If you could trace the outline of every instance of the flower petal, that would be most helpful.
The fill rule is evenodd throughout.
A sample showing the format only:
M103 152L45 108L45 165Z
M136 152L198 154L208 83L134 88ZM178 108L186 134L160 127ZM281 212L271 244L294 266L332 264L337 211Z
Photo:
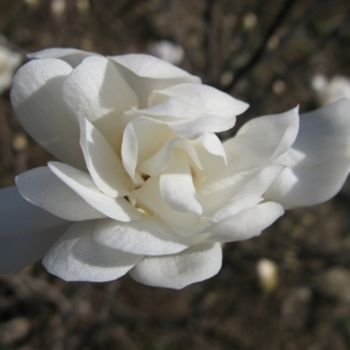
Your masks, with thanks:
M49 162L48 166L53 173L68 186L80 196L89 204L94 208L103 214L113 219L125 222L136 220L142 217L142 214L123 198L112 198L100 192L89 175L79 170L62 163L56 162Z
M170 129L168 126L163 123L153 119L145 117L138 117L127 124L124 131L121 154L122 152L122 161L126 170L135 183L142 183L143 181L136 166L155 154L170 140L176 136Z
M207 240L217 242L230 242L244 240L248 239L260 234L263 230L269 226L281 216L283 215L284 211L283 207L279 203L271 202L265 202L242 210L237 213L234 209L232 215L227 215L227 218L210 227L212 231Z
M119 197L124 196L130 191L130 181L120 160L115 152L98 129L93 126L88 120L81 116L81 135L80 142L83 152L88 170L96 185L106 194L112 197Z
M150 99L151 107L162 102L168 98L172 98L178 101L200 109L204 112L209 115L213 113L224 116L227 115L236 116L246 111L249 106L248 104L242 101L238 100L227 94L207 85L202 85L190 83L183 83L181 84L173 85L167 88L153 92ZM176 108L173 113L177 114Z
M159 177L151 177L138 189L133 191L133 192L141 202L149 208L156 214L162 218L171 228L180 234L187 236L192 235L198 231L201 226L201 223L198 215L190 212L180 212L171 208L163 199L160 192Z
M257 168L253 170L247 171L236 172L229 168L227 168L218 173L214 173L200 184L197 189L198 197L203 207L203 211L206 216L210 217L223 207L227 205L231 201L253 196L258 198L266 196L264 194L271 185L281 173L285 167L282 165L271 165L262 169Z
M229 163L232 168L241 170L251 168L267 162L271 162L289 149L294 142L297 136L299 124L298 107L282 114L266 116L253 119L246 123L238 132L236 136L223 143L228 157Z
M33 205L24 199L19 193L17 188L14 186L0 190L0 223L1 221L0 230L0 236L1 238L9 236L11 237L24 234L29 234L57 227L67 223L66 221L62 220L57 217L52 215L46 211Z
M66 231L70 224L65 224L60 226L36 232L26 232L20 235L4 237L0 237L0 274L15 272L41 259L51 247L61 236Z
M136 110L131 110L125 113L128 119L132 119L139 116L146 116L166 123L175 133L184 138L189 139L198 138L203 132L219 130L226 130L232 127L235 123L236 117L229 114L229 116L212 112L209 114L201 108L177 100L173 98L169 98L149 108ZM190 84L193 90L202 85L195 84ZM154 96L154 94L159 92L155 92L150 96Z
M326 106L320 109L307 113L301 115L300 120L300 126L298 135L290 151L278 158L277 162L293 167L296 166L310 166L326 162L334 157L343 156L350 157L350 141L349 137L350 131L350 119L349 115L350 105L350 100L344 99L335 103Z
M191 247L175 255L171 255L154 257L146 257L133 268L130 272L131 277L141 283L152 286L176 289L180 289L197 282L202 281L211 277L218 273L222 264L222 250L220 244L203 243Z
M170 140L152 156L142 163L138 167L141 173L147 174L151 176L157 176L161 174L169 165L172 161L174 148L181 149L185 151L189 157L188 161L190 165L194 165L200 169L203 169L202 165L197 154L197 152L192 143L188 140L182 139L178 137Z
M236 200L240 198L244 198L248 196L255 196L262 197L268 189L274 182L276 179L282 172L285 168L285 166L277 164L273 164L264 168L258 172L244 184L240 188L234 196L233 198Z
M227 164L227 158L225 150L219 138L215 134L211 133L204 133L200 138L194 141L195 148L201 163L206 173L207 172L218 172L220 168L225 168Z
M345 99L304 115L300 119L300 130L297 138L291 149L274 161L290 167L283 171L269 190L267 194L270 199L281 203L287 208L299 206L312 205L324 202L332 197L339 191L347 176L350 166L350 119L349 115L350 101Z
M200 215L202 212L202 208L196 197L196 191L193 182L192 175L187 156L183 151L178 150L173 153L172 161L169 166L160 176L159 184L162 197L171 208L177 211L188 213L194 213Z
M180 138L174 138L166 143L159 151L142 163L140 164L139 169L141 172L150 176L158 176L162 172L168 167L172 160L173 152L175 146L180 140Z
M155 106L161 103L164 110L164 115L173 117L178 119L187 104L190 109L198 109L199 111L195 113L193 118L186 118L182 120L177 120L169 122L169 126L179 135L191 139L197 138L202 134L206 132L219 132L224 131L234 126L236 120L236 116L242 113L248 108L248 104L236 99L229 95L209 86L189 83L172 86L162 90L154 91L150 98L150 102L151 106ZM170 103L166 101L169 97L177 102ZM152 108L147 111L152 115ZM159 105L158 110L162 109Z
M285 209L290 209L295 207L315 205L323 202L333 197L340 190L346 179L349 171L349 159L344 157L337 157L321 164L308 167L300 167L286 168L275 181L265 194L265 198L274 201L281 203Z
M149 106L148 99L153 90L159 90L177 84L189 82L194 83L200 83L200 79L187 73L183 70L157 58L152 56L140 54L127 54L129 55L114 56L109 58L117 65L118 69L132 87L133 86L139 98L140 104L140 108L145 108Z
M72 72L72 67L62 60L56 59L33 60L20 68L14 78L11 94L11 102L17 116L25 129L40 145L59 159L64 162L72 165L81 169L85 168L83 156L79 144L79 127L78 120L63 100L62 95L62 88L65 78Z
M112 147L118 152L121 142L122 131L124 127L122 117L124 112L130 108L138 106L137 98L135 94L115 67L107 58L98 56L92 56L83 60L81 64L67 77L63 87L63 95L66 102L72 109L75 113L77 117L81 116L86 118L99 129L106 138Z
M231 218L240 212L244 210L255 206L264 200L262 197L254 196L247 196L237 200L233 200L228 204L224 206L213 215L205 226L202 230L203 232L209 231L214 227L219 224L223 221Z
M126 224L112 220L99 220L95 226L94 235L94 240L101 245L111 248L120 250L129 253L141 255L164 255L177 253L187 248L188 246L183 238L179 237L174 231L161 220L153 219L155 218L146 217Z
M77 221L88 220L105 217L103 214L92 207L75 192L50 171L49 167L40 167L28 171L21 174L16 177L16 184L21 195L29 202L60 218L70 221Z
M69 64L74 68L81 63L84 58L91 56L99 56L99 54L91 52L85 51L80 50L72 48L50 48L28 54L28 58L32 59L33 58L41 59L48 58L59 58L63 60Z
M71 225L64 235L59 239L45 256L43 262L46 269L51 273L67 281L80 281L103 282L114 280L126 274L136 263L142 259L143 256L126 253L113 249L102 246L94 242L92 235L95 223L93 220Z

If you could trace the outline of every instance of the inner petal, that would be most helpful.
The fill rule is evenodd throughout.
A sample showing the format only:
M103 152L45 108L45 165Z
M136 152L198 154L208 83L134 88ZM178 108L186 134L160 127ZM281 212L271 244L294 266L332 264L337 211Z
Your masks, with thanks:
M172 161L169 166L160 177L160 181L159 184L162 197L171 208L178 211L194 213L200 215L202 214L202 207L196 197L196 191L193 183L192 174L187 155L183 150L175 150L174 152Z
M143 181L139 172L138 165L155 154L170 140L176 136L166 124L153 119L145 117L140 117L129 122L124 131L122 146L122 161L126 170L135 183L142 183Z

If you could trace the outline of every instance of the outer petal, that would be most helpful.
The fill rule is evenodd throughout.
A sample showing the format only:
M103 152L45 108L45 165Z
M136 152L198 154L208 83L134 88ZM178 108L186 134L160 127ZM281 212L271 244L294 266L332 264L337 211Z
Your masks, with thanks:
M40 59L49 58L59 58L71 65L74 68L81 63L84 58L91 56L100 56L99 54L91 52L84 51L72 48L49 48L29 54L28 55L29 58L36 58Z
M288 166L277 179L266 195L270 199L282 203L285 208L318 204L331 198L339 191L347 176L350 166L350 100L342 100L316 111L302 115L300 119L300 131L297 138L290 151L278 158L275 162Z
M111 62L106 57L93 56L85 59L70 75L66 80L63 87L63 95L66 102L70 106L77 116L82 116L86 118L98 128L106 138L115 150L119 150L121 141L122 131L124 127L122 117L123 113L130 108L138 106L137 97L125 80Z
M145 217L140 220L134 221L126 224L112 220L99 220L95 226L94 235L94 240L101 245L111 248L120 250L129 253L141 255L164 255L177 253L189 247L183 238L179 237L174 231L161 220Z
M103 214L113 219L125 222L136 220L142 217L142 214L123 198L114 199L100 192L89 175L65 164L57 162L51 162L48 164L51 171L62 181L80 196L89 204L94 208Z
M120 160L115 152L98 129L93 126L87 119L81 117L81 137L80 142L84 155L88 170L95 183L100 189L102 191L112 197L118 197L125 196L130 190L130 181Z
M257 235L262 231L269 226L281 216L283 215L284 211L283 207L279 203L271 202L265 202L242 210L236 214L233 209L233 215L225 217L227 218L210 227L211 233L207 239L208 241L221 242L230 242L244 240L251 238Z
M321 164L308 167L304 167L286 168L267 191L265 195L266 199L279 202L287 209L300 206L307 206L321 203L333 197L340 190L346 179L349 171L349 159L344 157L337 157Z
M1 224L0 229L0 236L1 238L9 236L10 237L26 234L30 234L48 229L54 228L66 224L67 222L56 217L44 210L33 205L24 199L19 193L16 187L13 186L0 190L0 220Z
M176 289L180 289L196 282L202 281L211 277L218 273L222 264L222 250L220 244L203 243L192 247L176 255L153 257L146 257L133 268L130 272L131 277L137 281L146 285Z
M85 201L75 192L50 171L49 167L40 167L28 171L17 176L16 183L19 191L24 198L29 202L60 218L70 221L78 221L95 219L106 217L102 213L96 210Z
M278 115L271 115L253 119L246 123L239 131L236 136L226 141L224 145L228 158L230 166L234 169L242 170L254 167L267 162L271 162L289 149L294 142L297 136L299 124L298 107L292 110Z
M139 98L140 104L140 108L145 108L149 106L148 99L153 90L159 90L177 84L189 82L194 83L200 83L200 79L164 61L152 56L140 54L128 54L130 55L114 56L109 58L114 61L118 69L128 82L130 86L134 87L135 91Z
M120 251L102 246L94 242L92 235L94 224L93 220L84 222L73 224L54 246L50 250L43 259L43 264L49 272L67 281L80 281L103 282L114 280L126 274L136 263L142 259L142 256L125 253Z
M58 59L44 59L32 61L20 68L14 78L11 94L11 102L16 114L26 131L44 148L62 161L72 165L81 169L85 168L84 161L79 144L79 129L78 120L73 113L62 99L62 88L65 78L72 72L72 67L66 63Z
M300 120L300 126L298 135L290 151L278 159L277 161L288 166L307 167L329 161L334 157L345 156L350 158L350 140L349 136L350 132L350 100L344 99L335 103L326 106L320 109L301 115Z
M26 232L20 235L4 237L0 237L0 274L15 272L41 259L51 247L67 229L70 224L65 224L60 226L36 232Z

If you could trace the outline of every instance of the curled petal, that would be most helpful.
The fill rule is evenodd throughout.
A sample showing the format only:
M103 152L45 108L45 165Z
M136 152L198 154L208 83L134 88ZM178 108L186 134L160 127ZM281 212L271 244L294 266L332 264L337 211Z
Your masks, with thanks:
M40 167L28 171L17 176L16 183L19 191L24 198L31 203L62 219L70 221L77 221L88 220L106 217L102 213L95 209L84 200L75 192L50 171L49 167Z
M79 170L62 163L56 162L50 162L48 165L51 171L62 181L80 196L89 204L98 211L106 216L120 221L127 222L141 218L142 214L123 198L117 198L115 199L100 192L89 175Z
M38 207L31 204L20 195L17 188L13 186L0 190L0 223L1 221L0 230L0 236L1 238L9 236L10 237L26 234L30 234L48 229L54 228L66 224L67 222Z
M202 281L211 277L218 273L222 264L222 251L220 243L202 243L191 247L175 255L171 255L154 257L146 257L135 266L130 272L131 277L141 283L152 286L176 289L181 289L196 282Z
M185 239L180 237L167 225L162 220L147 217L126 224L112 220L99 220L96 225L94 231L94 240L101 245L111 248L120 250L129 253L141 255L165 255L177 253L187 248L188 244L185 243Z
M187 82L196 83L200 83L200 79L187 73L183 70L155 57L141 54L130 54L126 55L109 57L116 65L121 73L132 87L133 86L139 98L140 104L140 108L145 108L149 106L149 97L152 91L163 89L170 86Z
M143 256L126 253L99 245L94 241L92 236L94 227L94 221L85 221L87 222L78 223L71 225L64 235L58 240L44 257L43 262L46 269L51 273L67 281L81 281L104 282L114 280L126 274L136 263L142 259Z
M61 59L49 59L35 60L30 62L20 68L14 78L13 85L11 92L11 99L12 105L18 118L25 129L40 145L59 159L64 162L81 169L85 169L84 159L79 144L79 125L78 120L62 98L62 89L65 79L72 72L72 67Z

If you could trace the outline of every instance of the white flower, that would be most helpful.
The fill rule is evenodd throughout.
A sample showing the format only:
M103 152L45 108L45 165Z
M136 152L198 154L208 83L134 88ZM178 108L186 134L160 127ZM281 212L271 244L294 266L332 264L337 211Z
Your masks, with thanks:
M21 55L9 49L0 43L0 95L11 85L14 72L21 63L22 59Z
M11 96L14 109L23 126L32 137L59 160L21 174L16 178L17 186L0 191L1 221L0 269L3 273L15 271L44 257L43 263L48 271L66 280L103 282L116 279L129 272L134 279L144 284L178 289L195 282L210 278L220 270L222 261L221 243L247 239L257 235L284 213L285 208L319 203L334 196L342 185L349 170L350 103L346 100L301 117L300 126L297 108L285 113L257 118L245 124L235 137L222 144L214 133L230 129L235 123L236 116L246 110L247 105L213 88L201 84L198 78L152 56L128 55L107 58L94 54L71 49L49 49L32 55L33 60L21 68L15 77Z

